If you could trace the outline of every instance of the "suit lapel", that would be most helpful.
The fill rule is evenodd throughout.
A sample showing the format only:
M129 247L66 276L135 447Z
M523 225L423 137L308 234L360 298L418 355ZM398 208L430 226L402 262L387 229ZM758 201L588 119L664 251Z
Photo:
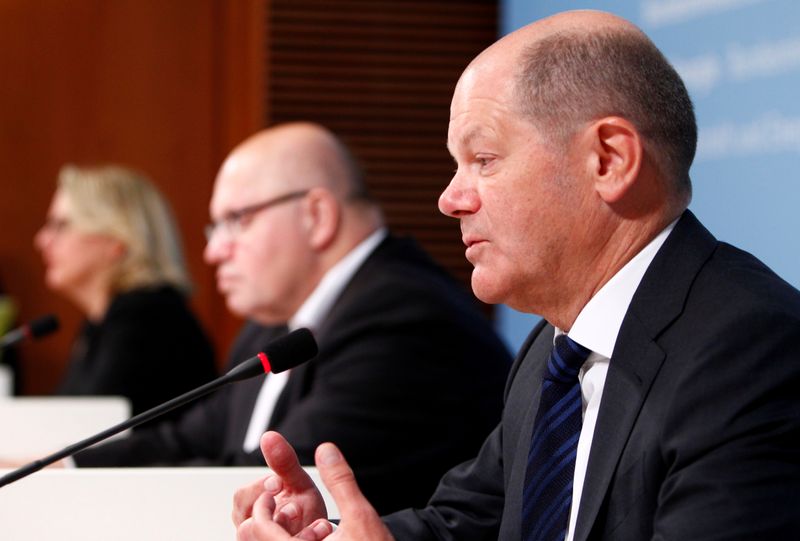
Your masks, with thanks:
M610 363L592 443L574 539L578 541L587 539L595 522L624 449L651 386L665 360L665 354L657 343L657 338L680 314L692 283L705 262L711 255L717 243L713 236L701 225L690 211L686 211L652 262L635 293L621 327Z
M601 507L618 462L649 389L664 359L664 353L648 336L635 320L628 325L628 339L618 341L610 365L604 388L600 410L595 428L575 532L575 541L586 539Z
M402 249L403 243L391 235L387 236L366 259L346 285L332 306L329 312L314 330L314 335L320 348L317 357L291 370L287 383L277 401L268 428L273 429L285 419L293 405L300 401L308 392L316 370L318 359L328 358L330 349L338 346L330 339L337 331L341 332L343 315L348 310L352 310L353 300L363 296L363 289L370 281L364 278L374 272L373 267L380 264L381 259L388 256L391 252ZM408 256L410 252L404 253L404 257Z

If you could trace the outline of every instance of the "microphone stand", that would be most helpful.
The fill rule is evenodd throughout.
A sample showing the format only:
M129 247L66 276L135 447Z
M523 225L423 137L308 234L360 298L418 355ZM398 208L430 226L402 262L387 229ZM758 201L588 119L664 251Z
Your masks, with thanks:
M122 431L139 425L171 410L209 393L226 384L248 378L259 374L263 374L262 361L259 356L255 356L238 365L222 376L199 387L128 419L101 432L64 448L57 452L32 462L0 477L0 487L4 486L38 471L55 462L71 455Z
M248 359L234 367L222 376L195 389L181 395L92 436L69 446L57 452L23 466L0 477L0 487L4 486L40 470L46 466L86 448L126 429L136 426L211 392L229 383L246 379L269 372L278 373L293 367L314 357L317 353L317 345L311 332L305 328L301 328L268 344L262 352Z

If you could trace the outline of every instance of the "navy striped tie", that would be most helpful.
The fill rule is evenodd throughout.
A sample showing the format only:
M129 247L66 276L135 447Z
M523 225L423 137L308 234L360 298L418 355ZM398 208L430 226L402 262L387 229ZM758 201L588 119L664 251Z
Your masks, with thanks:
M578 374L590 351L563 334L556 338L543 379L540 402L533 430L524 487L522 519L522 541L565 540L572 497L572 488L578 441L582 424L582 412L581 395Z

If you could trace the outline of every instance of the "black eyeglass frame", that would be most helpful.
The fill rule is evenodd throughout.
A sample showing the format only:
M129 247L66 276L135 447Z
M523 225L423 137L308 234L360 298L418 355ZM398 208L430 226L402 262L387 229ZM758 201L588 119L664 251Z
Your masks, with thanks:
M254 215L269 208L277 206L295 199L303 197L309 193L310 189L305 189L291 192L262 202L247 206L228 212L224 217L205 226L204 231L206 239L209 243L219 228L227 230L232 237L236 235L233 232L241 228L241 223L243 219Z

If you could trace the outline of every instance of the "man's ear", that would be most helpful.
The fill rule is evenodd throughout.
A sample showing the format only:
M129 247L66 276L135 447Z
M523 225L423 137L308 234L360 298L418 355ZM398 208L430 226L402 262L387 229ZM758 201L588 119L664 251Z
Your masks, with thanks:
M639 133L632 123L620 117L606 117L593 122L584 133L590 171L595 181L595 190L606 203L611 204L619 202L633 187L639 177L643 159L643 150L642 141Z
M341 217L340 203L330 191L324 188L315 188L310 190L304 203L305 210L303 219L304 227L306 228L309 245L316 250L322 250L328 247L335 239Z

